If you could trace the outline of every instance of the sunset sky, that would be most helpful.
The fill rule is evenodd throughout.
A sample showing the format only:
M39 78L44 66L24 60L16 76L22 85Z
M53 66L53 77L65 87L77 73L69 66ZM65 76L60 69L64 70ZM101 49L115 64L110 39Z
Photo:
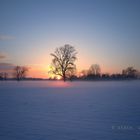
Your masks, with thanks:
M89 68L91 64L99 64L103 73L116 73L121 72L121 70L129 66L133 66L140 71L140 0L0 0L0 71L9 71L16 65L22 65L30 67L29 76L34 77L47 77L47 70L52 58L50 55L55 49L57 47L63 46L65 44L69 44L75 47L78 52L78 59L76 63L78 71Z

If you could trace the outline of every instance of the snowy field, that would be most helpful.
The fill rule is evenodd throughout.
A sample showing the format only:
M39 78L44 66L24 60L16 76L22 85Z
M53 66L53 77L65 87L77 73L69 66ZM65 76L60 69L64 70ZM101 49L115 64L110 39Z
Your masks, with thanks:
M64 83L62 82L36 81L8 82L0 81L0 140L140 140L140 81L133 81L99 82L68 82Z

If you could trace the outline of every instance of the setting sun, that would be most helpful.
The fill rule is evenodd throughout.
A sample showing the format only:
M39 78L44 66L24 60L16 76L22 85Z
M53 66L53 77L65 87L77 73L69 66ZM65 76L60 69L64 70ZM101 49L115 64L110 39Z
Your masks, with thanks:
M61 76L57 76L57 80L60 80L61 78Z

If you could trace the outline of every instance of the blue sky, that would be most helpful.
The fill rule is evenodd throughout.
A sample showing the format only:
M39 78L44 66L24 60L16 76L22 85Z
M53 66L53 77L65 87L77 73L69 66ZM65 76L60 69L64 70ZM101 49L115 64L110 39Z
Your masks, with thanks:
M6 56L1 58L0 59L0 63L6 63L16 65L24 65L35 68L31 69L37 72L42 76L46 74L47 67L51 62L51 57L49 54L54 51L55 48L61 46L65 44L69 44L74 45L78 52L78 57L77 66L79 70L88 69L91 64L97 63L101 66L102 72L121 72L122 69L129 66L133 66L138 69L140 69L140 62L139 64L140 56L140 1L138 0L0 0L0 56Z

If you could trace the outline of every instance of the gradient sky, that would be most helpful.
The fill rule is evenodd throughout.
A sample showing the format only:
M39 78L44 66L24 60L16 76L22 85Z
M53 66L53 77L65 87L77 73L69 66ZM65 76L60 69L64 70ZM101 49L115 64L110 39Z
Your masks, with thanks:
M62 46L65 44L70 44L74 46L78 52L78 59L76 63L77 65L78 71L89 68L91 64L100 64L102 72L116 73L129 66L133 66L139 70L140 68L140 0L0 0L0 67L1 71L9 68L15 65L24 65L30 67L30 72L29 76L36 77L47 77L47 68L51 61L50 53L54 51L56 47Z

